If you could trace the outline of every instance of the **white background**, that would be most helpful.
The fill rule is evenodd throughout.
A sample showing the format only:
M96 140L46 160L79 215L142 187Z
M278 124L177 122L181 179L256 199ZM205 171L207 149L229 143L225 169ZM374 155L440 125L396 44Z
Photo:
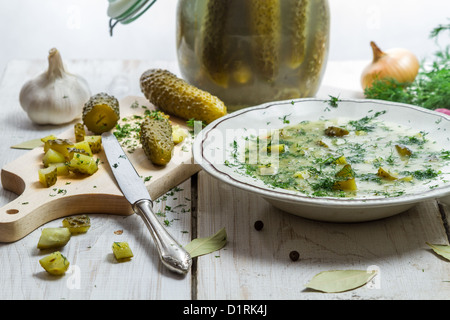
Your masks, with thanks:
M160 0L140 19L128 25L117 25L114 36L110 38L108 30L107 0L0 0L0 73L10 59L46 59L49 48L58 47L64 59L108 59L175 60L175 16L177 0ZM431 55L438 49L437 44L428 38L430 32L436 25L450 22L450 0L329 0L331 12L331 35L330 60L371 60L371 52L369 43L372 39L383 49L402 47L411 50L421 59ZM447 33L440 37L440 46L449 44L449 34Z

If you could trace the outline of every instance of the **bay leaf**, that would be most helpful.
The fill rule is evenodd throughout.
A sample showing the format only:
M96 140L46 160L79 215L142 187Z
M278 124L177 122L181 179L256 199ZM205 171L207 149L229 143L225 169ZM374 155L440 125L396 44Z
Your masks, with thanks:
M334 270L330 271L325 271L318 274L314 276L311 280L305 287L328 293L335 293L347 291L355 289L364 285L371 281L377 273L376 271L358 270Z
M195 257L211 253L220 249L224 247L227 241L227 236L225 228L221 228L217 233L212 236L204 238L198 238L193 240L184 247L186 251L188 251L192 258Z
M23 142L13 146L10 147L13 149L19 149L30 150L34 149L43 145L43 143L40 138L38 139L34 139Z
M448 245L443 245L431 244L427 242L426 244L432 248L434 252L441 256L450 261L450 246Z

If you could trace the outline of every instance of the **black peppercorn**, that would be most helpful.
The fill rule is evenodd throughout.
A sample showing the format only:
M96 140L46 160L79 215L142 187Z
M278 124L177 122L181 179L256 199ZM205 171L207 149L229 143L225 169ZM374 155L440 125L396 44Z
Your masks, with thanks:
M254 223L254 228L258 231L262 230L264 226L264 223L261 221L259 220Z
M290 259L293 261L297 261L299 258L299 252L295 251L291 251L289 254Z

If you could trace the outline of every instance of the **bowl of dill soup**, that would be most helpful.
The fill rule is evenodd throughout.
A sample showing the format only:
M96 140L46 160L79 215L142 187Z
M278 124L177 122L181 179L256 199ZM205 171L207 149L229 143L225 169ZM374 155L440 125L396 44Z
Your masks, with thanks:
M309 219L332 222L357 222L375 220L401 213L428 199L438 199L446 204L450 203L450 117L421 107L377 100L341 100L334 98L323 100L311 98L267 103L232 113L211 123L196 136L193 147L195 160L206 172L223 182L260 196L279 209Z

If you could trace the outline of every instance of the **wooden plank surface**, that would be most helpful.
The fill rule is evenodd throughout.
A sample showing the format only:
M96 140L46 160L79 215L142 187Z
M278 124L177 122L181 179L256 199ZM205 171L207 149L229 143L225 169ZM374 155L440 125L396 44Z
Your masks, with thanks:
M197 299L378 299L448 299L450 295L450 263L436 256L425 243L449 244L435 200L426 202L409 211L393 217L372 222L351 224L343 224L316 222L279 211L259 197L221 183L202 171L199 175L198 188L198 235L202 237L224 226L228 233L228 245L217 254L200 257L198 261ZM364 270L375 267L379 272L371 288L365 286L352 291L336 294L327 294L305 289L305 284L321 271L356 269ZM289 258L290 251L298 251L300 258L294 262ZM259 232L254 228L255 221L262 221L265 226Z
M227 299L448 299L450 295L450 263L440 258L427 247L425 242L448 244L448 219L450 212L448 207L429 201L405 213L383 220L357 224L333 224L312 221L281 212L258 197L219 183L204 173L200 173L154 203L157 211L161 212L160 220L167 220L169 230L182 245L197 237L209 236L224 226L228 234L228 244L218 252L196 258L193 271L185 277L180 277L164 270L158 260L156 251L139 216L91 215L93 225L88 234L74 237L62 250L75 268L64 277L54 279L48 276L38 263L41 254L36 248L41 228L19 241L9 244L0 244L0 299ZM4 140L0 147L0 165L4 165L24 154L23 150L11 150L10 146L35 137L58 131L63 132L67 127L32 126L18 103L18 94L24 81L42 70L47 63L43 61L12 61L8 66L0 83L0 133ZM119 98L129 95L139 95L138 77L149 67L162 66L178 72L172 63L145 61L86 61L67 61L69 71L81 74L88 80L94 93L104 91L114 94ZM365 269L372 266L380 271L373 285L338 294L326 294L305 289L304 285L316 274L322 271L337 269ZM328 98L329 94L346 98L354 98L361 94L356 84L361 63L329 63L319 97ZM110 247L113 241L130 241L135 257L131 262L119 264L112 259ZM0 188L0 205L4 205L18 196ZM341 70L346 70L345 83L334 84ZM300 258L295 263L289 259L289 252L298 250ZM258 219L264 223L263 230L255 231L254 224ZM60 226L59 218L44 226ZM114 234L117 230L123 230L122 235Z

